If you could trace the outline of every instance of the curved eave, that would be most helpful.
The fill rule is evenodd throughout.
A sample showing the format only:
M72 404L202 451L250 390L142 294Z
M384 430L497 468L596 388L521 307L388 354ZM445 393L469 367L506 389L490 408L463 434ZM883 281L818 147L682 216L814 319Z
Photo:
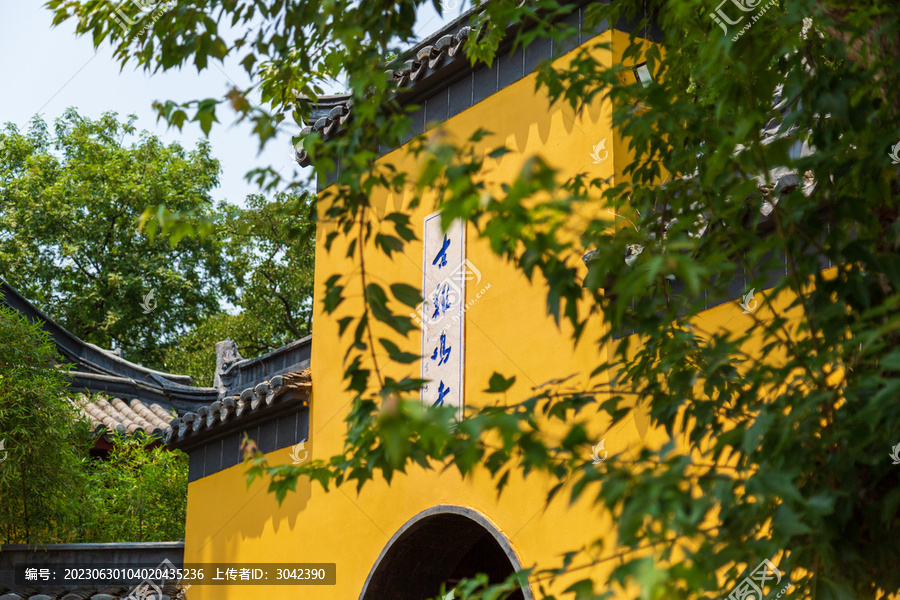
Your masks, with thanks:
M166 373L147 368L124 359L93 344L85 342L52 320L4 280L0 279L0 293L4 304L23 315L31 322L40 322L43 329L50 334L61 354L86 371L106 375L126 377L138 380L144 380L155 377L169 384L191 385L192 381L189 376Z
M401 69L385 71L387 75L398 87L397 98L406 103L414 101L414 94L429 88L431 83L438 82L442 84L456 71L461 71L472 67L467 62L459 59L464 58L463 47L472 30L467 26L459 27L459 23L470 17L471 11L453 22L436 35L429 38L411 50ZM304 137L312 133L316 133L326 140L334 137L351 117L351 105L348 93L339 95L324 96L316 100L315 106L311 112L310 124L302 129L300 136ZM309 155L303 148L296 148L295 156L299 166L309 166L311 162ZM445 33L452 28L458 28L455 34ZM306 98L298 97L299 101L310 101Z
M284 412L296 409L297 405L308 407L312 388L311 374L310 369L304 371L275 376L252 387L246 388L238 395L230 395L201 408L195 412L190 412L170 421L171 428L165 435L165 442L170 447L188 451L193 447L216 438L222 437L276 417Z

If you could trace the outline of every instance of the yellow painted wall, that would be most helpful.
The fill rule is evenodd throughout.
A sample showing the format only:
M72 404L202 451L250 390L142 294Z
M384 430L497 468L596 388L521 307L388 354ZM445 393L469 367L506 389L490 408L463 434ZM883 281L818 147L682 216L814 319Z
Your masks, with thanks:
M513 478L500 499L486 471L464 482L453 469L442 473L415 468L396 476L392 484L370 483L357 495L354 483L327 492L303 479L281 507L260 481L247 489L242 464L189 484L185 562L337 562L337 585L288 588L262 587L194 587L189 594L190 600L287 598L354 600L388 539L413 516L440 503L469 507L486 515L507 537L523 565L557 566L561 554L614 531L613 524L584 502L569 507L565 495L546 507L543 500L554 482L545 477ZM574 375L573 384L585 384L587 374L600 362L595 342L604 324L593 322L579 345L572 345L567 326L560 329L546 313L546 294L540 283L531 284L519 272L495 256L470 225L467 234L467 257L484 275L480 285L467 284L467 302L490 285L466 313L465 402L472 407L498 399L483 393L492 372L515 375L517 383L508 393L508 398L526 398L533 388L557 377ZM566 177L581 172L609 178L622 163L625 145L612 134L610 105L598 103L577 116L565 105L550 106L546 96L534 90L534 77L526 77L444 123L449 133L462 137L484 126L496 132L478 147L485 153L503 142L514 152L496 160L486 159L487 178L494 183L513 179L526 155L540 153ZM312 458L324 459L343 450L344 422L351 397L342 378L346 340L339 339L337 319L361 312L360 266L345 257L345 247L338 240L329 254L320 245L316 259L315 326L311 359L313 391L308 449ZM403 281L419 288L422 280L422 243L413 243L390 260L374 248L367 252L367 278L382 285ZM608 419L594 418L596 441L605 438L610 460L623 460L642 443L662 444L661 433L648 430L648 420L643 416L608 431ZM347 299L334 316L322 311L325 279L336 273L344 274ZM744 327L747 319L736 305L726 304L701 315L708 327ZM372 221L377 228L384 213L405 209L410 198L385 195L371 199L378 210ZM420 337L415 331L405 340L376 321L375 337L391 338L404 350L419 353ZM392 377L418 376L418 365L391 365L383 353L379 357L382 372ZM400 150L381 158L403 169L415 169L415 162ZM594 145L606 137L610 158L598 165L589 156ZM429 201L410 213L419 237L424 216L434 211ZM601 582L616 563L610 560L590 572L577 573ZM267 454L271 464L289 463L288 448ZM608 42L614 34L617 47L625 35L609 31L595 39ZM598 52L598 60L612 62L615 50ZM558 594L568 583L564 580L553 588ZM318 239L325 239L325 224Z

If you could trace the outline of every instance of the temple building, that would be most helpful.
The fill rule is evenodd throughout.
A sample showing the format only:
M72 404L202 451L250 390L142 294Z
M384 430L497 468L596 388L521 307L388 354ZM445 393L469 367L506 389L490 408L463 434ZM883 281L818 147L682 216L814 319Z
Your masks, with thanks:
M347 256L347 241L337 237L330 252L320 243L315 262L314 335L303 342L304 360L273 355L256 360L255 373L228 383L226 392L204 410L174 420L169 444L191 455L184 563L335 563L334 584L297 586L282 594L281 587L254 584L193 586L187 593L191 600L257 599L296 596L312 600L423 600L436 597L461 579L483 571L495 582L533 564L558 565L563 552L585 545L610 527L588 503L545 502L553 482L537 473L526 480L514 473L501 497L485 468L464 481L455 470L409 468L387 484L378 476L358 493L353 483L326 491L304 477L280 505L263 480L247 486L247 464L240 464L239 443L245 432L273 465L297 464L342 453L352 395L342 377L347 340L339 333L339 319L364 312L359 296L348 297L334 314L324 312L325 281L336 273L358 283L359 265ZM394 341L401 350L425 357L420 364L400 365L381 357L385 377L424 376L432 380L422 394L424 403L465 408L493 403L496 397L483 392L493 372L517 376L509 396L527 397L531 389L563 375L576 374L573 384L587 382L598 352L589 342L577 345L546 313L545 290L495 255L470 224L441 231L433 204L410 208L407 199L375 191L369 216L376 227L387 212L401 211L408 215L419 239L389 258L372 247L366 253L367 268L383 282L401 282L421 289L423 297L444 304L447 321L438 323L421 313L422 330L405 338L378 322L373 335ZM543 59L564 62L571 51L605 41L611 48L591 51L607 65L620 60L631 28L627 23L582 34L564 43L540 38L524 49L502 44L492 66L470 64L462 49L470 31L466 14L412 49L406 67L393 75L406 89L405 100L418 106L410 139L439 125L459 140L488 125L492 133L475 148L482 153L504 143L513 152L485 163L493 184L513 179L526 156L540 153L566 177L584 171L603 178L621 177L627 145L612 128L612 106L601 102L579 115L535 90L535 68ZM595 433L612 456L644 443L661 443L665 436L652 430L645 412L613 432L598 414ZM343 95L320 98L309 128L326 137L337 135L353 110ZM413 173L417 163L405 147L380 149L379 161ZM735 317L735 306L721 304L702 316L722 324ZM574 9L565 21L583 30L584 6ZM613 563L605 563L582 575L605 579ZM515 598L535 599L537 590L527 581ZM316 238L324 241L331 230L323 217ZM641 64L630 64L629 77L647 76ZM571 583L564 578L552 587L557 594ZM603 323L582 338L597 339ZM298 152L300 165L309 164L310 157ZM332 184L328 179L318 182L322 191Z
M564 553L605 536L604 556L615 552L615 524L584 498L570 505L567 498L546 499L556 481L542 473L512 473L501 496L486 467L464 479L453 469L411 467L388 483L378 476L357 492L355 481L324 491L319 484L302 477L280 505L264 480L249 484L240 444L249 437L272 465L291 465L342 454L353 395L343 377L347 339L341 336L340 319L364 313L361 295L349 295L332 315L324 311L326 281L336 273L358 285L360 265L347 255L350 241L338 235L329 251L319 243L315 260L314 335L252 360L241 359L230 342L217 344L217 371L213 388L191 388L184 379L143 369L59 331L51 332L66 357L74 363L73 386L112 392L153 427L154 423L132 399L178 412L164 432L168 446L188 452L190 460L184 563L191 564L334 564L336 577L325 585L281 587L249 584L191 586L189 600L248 600L299 597L309 600L423 600L437 597L462 579L484 572L495 583L524 568L560 566ZM498 397L484 390L494 372L516 377L507 397L523 398L563 376L579 390L609 383L614 374L590 375L598 363L597 341L610 326L593 320L576 344L569 328L546 313L546 288L496 255L471 224L454 224L444 232L431 194L418 206L410 206L410 197L376 190L371 198L370 222L378 228L386 214L398 211L408 216L418 238L392 257L368 247L365 266L383 282L404 283L420 290L426 306L416 316L422 328L405 338L382 323L374 323L374 337L387 339L401 350L423 357L411 365L392 363L385 352L378 353L383 374L398 380L411 375L430 380L421 395L424 404L456 407L462 419L466 408L493 405ZM418 105L409 139L440 127L460 141L486 126L492 131L473 148L484 156L486 183L499 186L516 178L527 156L539 154L565 178L584 173L613 182L622 182L629 159L628 142L613 128L611 103L601 98L578 114L535 89L536 66L546 59L563 66L575 50L588 49L600 64L621 64L634 83L652 77L644 65L623 57L633 27L625 22L584 32L585 3L579 3L564 20L582 32L564 42L541 38L524 48L503 42L492 65L471 64L462 50L470 32L465 14L413 48L405 67L392 75L406 88L401 102ZM646 408L636 407L635 418L612 427L606 414L587 406L597 444L585 461L624 460L644 447L660 448L670 438L652 427ZM354 109L343 95L321 97L308 129L326 138L338 135ZM710 330L740 330L749 318L736 303L710 300L696 322ZM617 561L605 559L588 569L545 585L547 593L558 595L579 578L607 581ZM408 140L398 148L379 148L379 164L392 164L399 172L416 173L418 158L408 152ZM805 190L797 173L784 172L769 197ZM330 232L324 199L319 204L318 240L325 240ZM538 596L536 581L525 581L514 599L531 600ZM587 247L573 259L586 276L592 255ZM740 272L730 291L739 300L749 278ZM658 39L656 31L638 32L648 45ZM502 156L487 156L500 144L512 151ZM784 309L790 300L772 299L773 307ZM297 162L307 166L311 158L300 151ZM318 182L321 192L334 183L327 178ZM626 262L643 249L631 248Z

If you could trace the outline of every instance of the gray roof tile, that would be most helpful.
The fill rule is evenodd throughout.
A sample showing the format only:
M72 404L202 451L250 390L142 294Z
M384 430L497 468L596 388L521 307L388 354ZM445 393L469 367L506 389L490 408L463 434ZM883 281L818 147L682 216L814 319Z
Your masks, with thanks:
M178 443L207 430L215 430L224 423L245 418L249 415L278 403L282 396L291 391L300 391L309 394L312 388L311 373L309 369L301 371L277 375L266 381L245 389L238 395L230 395L201 408L196 412L187 413L171 420L170 427L165 433L166 444Z
M86 396L77 396L72 402L78 411L89 419L96 433L106 436L115 431L131 434L140 431L148 435L154 434L163 437L166 431L171 430L171 423L174 417L158 404L152 404L148 405L138 399L133 399L127 403L119 398L106 399L100 398L90 401Z
M433 44L420 47L413 57L407 60L399 70L389 70L385 72L401 90L417 83L445 64L458 58L464 58L462 49L471 32L471 27L463 26L454 34L448 34L441 37ZM309 120L310 124L302 129L301 137L316 132L326 139L334 136L351 116L351 103L349 94L321 96L316 100ZM310 157L300 146L296 151L295 158L301 166L311 165Z

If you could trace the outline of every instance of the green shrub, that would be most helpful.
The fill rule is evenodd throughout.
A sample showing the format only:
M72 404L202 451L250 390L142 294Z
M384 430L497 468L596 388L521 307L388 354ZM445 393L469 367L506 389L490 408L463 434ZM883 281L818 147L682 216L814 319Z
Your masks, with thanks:
M83 524L74 541L89 542L129 542L174 541L183 539L187 494L188 456L180 451L168 451L163 446L152 444L156 440L140 433L130 436L116 435L110 455L104 460L95 459L86 465L88 508Z
M89 438L87 429L80 426L73 406L66 398L65 373L56 367L61 361L49 336L18 313L0 306L0 440L4 447L0 454L0 538L7 543L62 542L78 520L72 499L80 497L85 484L82 456L86 456Z
M62 361L47 333L15 311L0 306L0 451L0 543L42 543L172 541L183 539L187 491L188 456L180 451L168 451L154 439L143 435L115 437L113 448L107 459L92 459L88 452L96 439L68 397L65 372L57 367Z

